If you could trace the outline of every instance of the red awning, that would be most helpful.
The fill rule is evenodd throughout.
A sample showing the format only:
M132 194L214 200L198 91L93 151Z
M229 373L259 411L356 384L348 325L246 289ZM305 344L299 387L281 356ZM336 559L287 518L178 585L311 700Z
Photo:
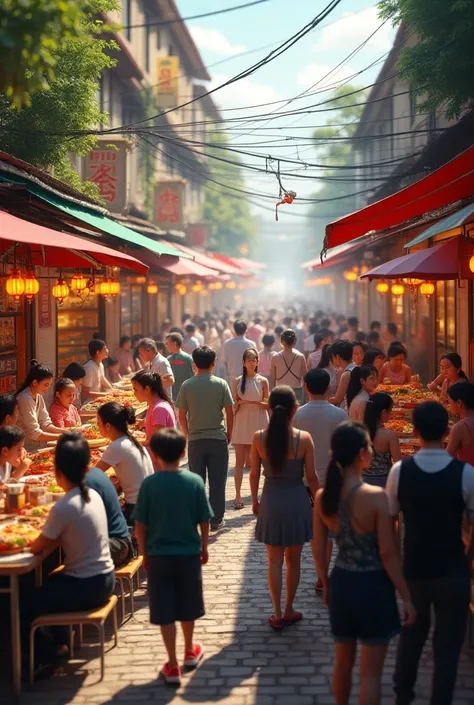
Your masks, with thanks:
M159 257L155 256L155 260L153 264L150 257L145 260L150 266L154 266L165 270L177 276L191 276L199 278L216 278L220 275L217 270L206 267L193 260L175 258L164 255Z
M134 257L94 242L24 220L4 211L0 211L0 253L4 253L17 244L17 252L21 257L25 252L25 259L31 258L32 265L56 268L65 267L69 268L115 266L127 268L145 275L149 267Z
M254 272L257 271L262 271L267 269L267 265L247 258L238 257L240 258L233 258L233 260L237 265L245 270L249 270Z
M440 208L464 198L474 195L474 147L473 145L455 158L425 177L398 192L344 217L326 226L325 249L331 248L354 239L371 231L378 231L399 225L404 222Z
M457 237L430 248L418 251L397 258L381 265L364 274L360 279L401 279L411 277L427 280L473 279L473 274L469 268L469 262L474 253L474 241L463 237Z
M212 260L216 261L216 265L224 265L229 269L226 273L241 276L247 276L251 275L248 273L234 260L232 258L222 254L213 252L209 252L208 255Z

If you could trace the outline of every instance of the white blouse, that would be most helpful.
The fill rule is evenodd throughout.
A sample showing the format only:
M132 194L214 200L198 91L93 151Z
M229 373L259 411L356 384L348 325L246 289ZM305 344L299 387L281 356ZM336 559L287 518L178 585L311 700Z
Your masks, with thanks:
M25 433L25 449L30 452L38 449L42 444L39 438L41 436L43 429L53 425L44 400L42 395L37 394L36 399L33 398L30 388L28 387L17 395L17 401L20 413L18 425Z

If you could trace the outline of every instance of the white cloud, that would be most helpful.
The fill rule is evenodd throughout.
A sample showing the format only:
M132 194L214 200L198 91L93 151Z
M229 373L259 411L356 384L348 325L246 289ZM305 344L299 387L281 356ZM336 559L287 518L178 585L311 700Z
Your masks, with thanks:
M354 75L355 71L349 64L332 71L333 67L315 62L305 66L297 75L297 84L306 87L314 86L315 90L321 90L330 86L334 86L336 88L339 83L344 81Z
M214 100L223 108L227 108L242 107L245 115L251 115L253 111L245 108L247 106L256 105L278 101L284 101L285 97L277 92L270 84L258 83L248 78L245 78L227 87L220 90L213 95ZM211 89L224 83L231 77L222 73L214 75L210 85ZM274 106L269 106L268 109L279 108L278 103ZM241 113L236 111L234 116L238 117ZM262 109L255 109L255 112L262 112Z
M353 50L375 31L383 23L378 16L377 6L367 8L359 12L345 13L340 20L330 24L322 30L317 43L312 46L315 51L333 51L342 47L346 53ZM367 44L370 49L377 51L388 51L392 46L394 34L394 30L390 22L386 22Z
M198 47L202 51L208 51L219 55L230 56L244 52L248 48L243 44L232 44L224 34L219 29L208 28L197 26L195 27L190 27L191 34Z

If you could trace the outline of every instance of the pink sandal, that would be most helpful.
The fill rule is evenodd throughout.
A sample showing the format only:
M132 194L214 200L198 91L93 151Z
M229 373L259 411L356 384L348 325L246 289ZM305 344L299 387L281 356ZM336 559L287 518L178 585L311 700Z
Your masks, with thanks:
M303 616L304 615L300 612L295 611L294 615L291 617L283 617L282 620L285 626L289 626L294 624L302 620Z
M278 619L273 615L268 620L269 624L273 629L277 630L281 630L285 626L285 622L282 618Z

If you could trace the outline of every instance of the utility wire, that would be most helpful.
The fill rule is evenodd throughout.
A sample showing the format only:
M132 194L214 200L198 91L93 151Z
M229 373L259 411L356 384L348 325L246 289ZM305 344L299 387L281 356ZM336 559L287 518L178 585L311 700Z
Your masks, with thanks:
M182 23L186 21L224 14L235 11L244 9L271 1L269 0L253 0L252 2L208 12L186 17L181 17L172 19L153 22L149 22L141 24L128 25L122 26L122 29L129 29L169 25L177 23Z

